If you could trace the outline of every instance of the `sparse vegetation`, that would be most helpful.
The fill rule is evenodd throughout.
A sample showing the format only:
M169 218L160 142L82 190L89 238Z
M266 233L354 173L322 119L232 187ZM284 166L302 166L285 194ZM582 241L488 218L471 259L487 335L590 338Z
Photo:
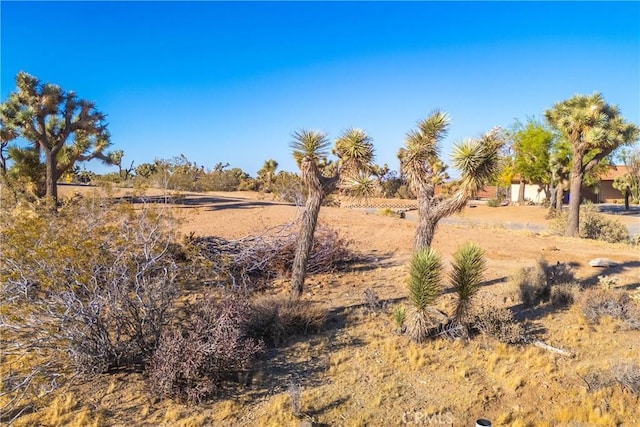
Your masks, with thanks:
M4 355L15 361L5 384L8 395L41 396L63 384L77 373L95 374L121 368L140 369L153 353L163 329L172 316L173 302L177 292L176 279L181 273L171 250L176 238L171 228L175 225L168 212L148 207L135 211L126 205L117 206L104 198L88 198L60 207L58 213L25 207L17 210L2 210L1 267L3 306L1 327L3 335L10 333L15 337L4 345ZM5 406L2 411L13 409Z
M558 262L554 265L549 265L543 259L539 258L533 266L526 267L522 267L515 272L512 276L511 281L519 292L520 298L525 307L532 307L547 302L554 296L553 305L557 304L570 303L572 291L571 286L575 281L571 266L565 263ZM554 290L555 286L559 288Z
M624 291L594 288L585 291L581 303L582 312L586 320L592 323L597 323L605 316L622 321L629 329L640 329L640 309L636 303L630 298L629 293Z
M294 228L297 223L289 223L266 231L261 235L249 236L236 240L230 241L217 237L190 237L187 243L189 255L200 281L224 287L235 292L249 293L264 288L276 277L285 278L290 277L298 236ZM357 257L349 248L349 242L338 235L337 231L328 226L320 225L316 231L307 263L307 270L309 274L333 272L350 263Z

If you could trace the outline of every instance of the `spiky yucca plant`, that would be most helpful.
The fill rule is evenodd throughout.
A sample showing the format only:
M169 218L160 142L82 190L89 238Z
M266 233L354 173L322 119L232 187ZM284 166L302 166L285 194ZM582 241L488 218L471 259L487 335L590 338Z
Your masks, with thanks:
M431 248L424 248L415 253L412 259L410 267L410 274L408 283L409 289L409 300L412 304L414 309L408 324L407 330L411 338L418 342L422 342L427 338L430 322L428 310L434 303L442 290L441 274L442 270L442 263L438 254Z
M454 259L452 263L452 270L450 273L450 279L457 296L457 303L455 313L455 319L458 323L462 324L467 313L468 313L472 300L477 293L483 280L483 275L486 269L486 262L484 256L484 250L474 242L470 242L460 246L454 255Z

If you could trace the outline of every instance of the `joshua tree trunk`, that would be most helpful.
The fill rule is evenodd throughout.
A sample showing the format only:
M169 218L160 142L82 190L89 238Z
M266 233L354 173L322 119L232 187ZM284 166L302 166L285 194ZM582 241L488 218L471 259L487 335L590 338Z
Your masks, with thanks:
M312 160L308 158L304 158L300 165L301 177L308 190L308 194L302 218L292 269L292 274L290 288L291 299L300 298L303 290L307 263L313 244L314 238L314 234L322 201L326 195L332 192L336 187L338 180L338 176L331 178L327 178L323 177Z
M419 220L416 232L414 247L415 251L430 247L439 221L443 218L451 215L463 209L470 196L460 189L450 198L442 200L434 199L434 189L432 184L423 184L418 193L418 214Z
M58 166L56 157L59 150L54 148L53 150L48 149L44 149L46 168L46 181L45 188L46 192L45 195L48 203L52 209L56 208L57 201L58 197L57 192Z
M563 186L560 182L556 188L556 199L555 203L556 203L555 207L556 211L558 214L562 212L563 206L563 201L564 191Z
M569 207L567 223L567 228L564 235L571 237L578 237L579 233L579 212L581 196L581 187L583 180L584 172L582 163L583 159L581 153L576 152L574 154L571 178Z
M631 192L628 186L625 190L624 197L625 210L627 211L630 209L630 205L629 204Z

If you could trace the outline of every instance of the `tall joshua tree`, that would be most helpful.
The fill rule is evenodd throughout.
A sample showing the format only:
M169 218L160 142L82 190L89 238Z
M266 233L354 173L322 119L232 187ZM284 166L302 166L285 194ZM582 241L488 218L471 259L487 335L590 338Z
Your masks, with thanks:
M455 145L453 155L453 165L461 171L461 177L455 184L455 190L447 197L434 195L436 186L445 182L448 178L446 171L447 166L440 160L439 145L448 132L450 120L446 113L436 110L427 118L417 123L417 129L411 131L406 135L405 147L400 149L398 155L402 172L409 182L418 199L418 223L414 245L416 251L430 246L438 223L443 218L463 209L469 199L478 191L493 180L499 169L499 150L503 143L499 129L493 129L479 138L467 140Z
M545 116L549 123L561 132L564 137L570 142L572 154L569 209L567 225L565 235L573 237L578 236L579 226L579 212L581 189L585 175L594 168L617 148L623 145L631 144L640 138L640 130L635 124L626 122L615 105L607 104L601 94L596 92L591 95L576 95L569 99L555 104L552 108L545 112Z
M293 265L290 289L292 298L297 298L302 294L308 258L312 248L315 230L321 205L325 197L340 187L347 189L357 195L364 195L372 182L367 176L374 154L371 138L364 131L357 129L348 129L336 141L333 152L338 158L337 163L327 163L327 156L330 143L325 132L310 130L301 130L293 133L293 140L290 145L293 150L293 155L300 169L300 176L307 190L307 197L303 213Z
M104 114L96 110L94 103L79 99L73 91L66 92L56 85L42 82L38 79L24 72L19 72L16 77L16 89L0 106L0 112L4 126L7 130L11 130L31 143L33 149L43 156L46 167L46 182L45 186L47 199L57 201L57 179L66 171L73 167L76 162L98 158L109 163L111 158L103 152L111 145Z

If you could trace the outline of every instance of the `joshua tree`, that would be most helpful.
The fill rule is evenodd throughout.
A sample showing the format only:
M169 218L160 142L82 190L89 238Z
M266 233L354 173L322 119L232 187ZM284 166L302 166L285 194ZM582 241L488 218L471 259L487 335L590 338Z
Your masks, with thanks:
M486 263L483 249L474 243L467 243L460 247L454 255L450 277L451 283L457 295L457 303L455 313L455 319L458 324L463 324L470 307L473 299L481 285L486 267Z
M330 143L325 132L310 130L297 131L293 135L294 140L290 144L293 151L293 155L300 169L300 176L307 190L307 197L304 208L292 270L291 285L291 297L296 298L301 295L306 274L306 265L313 244L314 234L321 205L325 197L333 192L340 186L359 196L365 195L372 186L371 181L366 175L373 159L373 146L370 138L364 131L357 129L349 129L336 141L333 152L339 159L337 163L327 162L327 153ZM329 176L324 175L327 171L331 171Z
M32 143L32 147L26 148L44 156L46 168L46 182L45 187L47 199L57 201L57 179L66 171L72 168L76 162L97 158L110 163L110 157L103 152L110 144L110 138L105 121L105 115L95 109L94 103L79 99L74 92L66 92L56 85L42 82L36 78L24 72L19 72L16 77L17 90L11 93L8 98L0 107L4 133L5 127Z
M9 143L16 138L18 135L15 129L9 128L5 125L4 120L4 115L0 113L0 177L4 178L5 174L6 176L7 169L5 152Z
M409 288L409 300L413 306L413 310L407 327L407 331L413 340L420 342L427 338L429 329L431 322L429 310L442 291L441 273L442 267L442 263L437 253L431 248L424 248L417 251L411 260L409 280L408 284Z
M597 92L591 95L577 95L567 100L557 103L550 109L545 112L545 116L551 125L558 129L569 142L571 147L572 155L569 211L565 235L573 237L578 236L579 226L579 212L581 189L586 173L593 169L617 148L623 145L631 144L637 140L640 135L640 130L635 124L626 122L615 105L610 105L606 103L601 95Z
M269 192L271 191L271 187L274 178L274 174L278 167L278 162L273 159L265 160L265 161L262 167L258 172L258 176L261 177L264 183L264 191Z
M502 145L499 129L493 129L478 139L469 139L454 146L453 159L454 166L461 171L461 177L455 184L455 190L447 198L434 195L436 186L444 183L448 176L446 172L447 166L439 159L439 144L446 135L449 127L449 118L446 113L437 110L423 121L418 122L416 130L412 130L407 134L405 147L401 148L398 154L402 172L409 182L418 199L418 214L419 220L416 232L414 247L417 250L430 246L438 223L443 218L463 209L469 199L479 190L493 180L499 168L499 150Z

